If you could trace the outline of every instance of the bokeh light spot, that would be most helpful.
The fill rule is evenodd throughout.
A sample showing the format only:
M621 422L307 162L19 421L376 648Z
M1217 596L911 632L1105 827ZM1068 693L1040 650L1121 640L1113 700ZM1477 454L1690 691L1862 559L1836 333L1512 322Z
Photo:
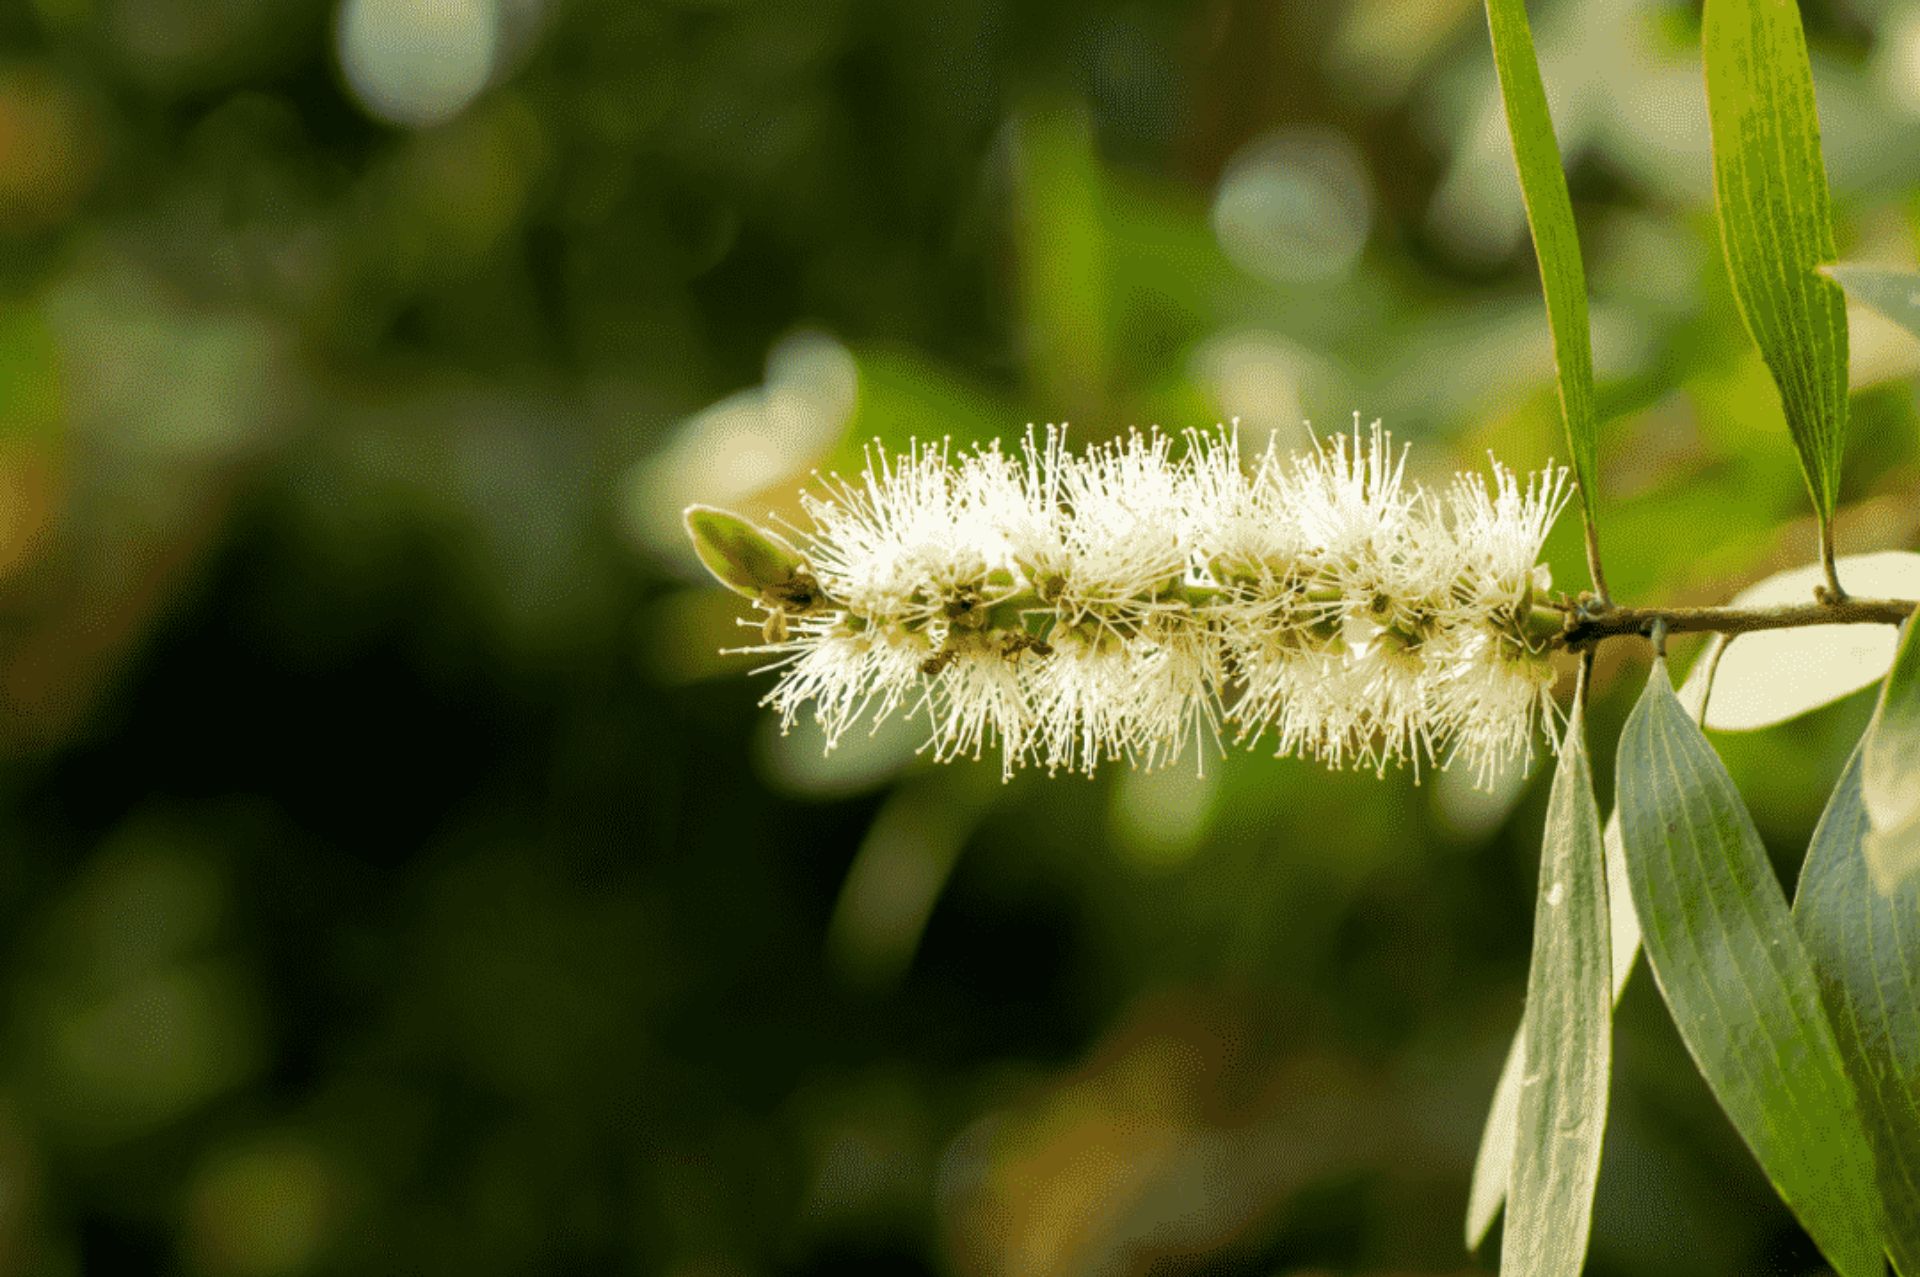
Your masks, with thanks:
M1367 242L1372 220L1372 192L1363 164L1351 142L1338 133L1317 129L1289 129L1263 136L1248 144L1230 161L1220 183L1212 211L1212 227L1225 253L1244 270L1281 283L1334 278L1349 271Z
M1129 770L1121 773L1112 795L1112 827L1118 848L1137 864L1150 868L1169 867L1183 863L1199 850L1209 830L1219 799L1219 775L1217 770L1198 774L1182 770L1146 771Z
M496 0L344 0L337 16L338 51L343 73L360 103L373 115L395 124L418 127L446 122L468 106L484 88L493 70L500 32L500 17Z

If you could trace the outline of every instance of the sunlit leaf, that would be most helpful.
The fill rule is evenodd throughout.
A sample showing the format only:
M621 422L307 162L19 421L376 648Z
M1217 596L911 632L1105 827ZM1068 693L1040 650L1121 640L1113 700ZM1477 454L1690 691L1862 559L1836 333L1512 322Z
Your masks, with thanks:
M1809 951L1845 1064L1857 1090L1874 1153L1886 1212L1885 1228L1888 1247L1902 1273L1920 1274L1920 992L1920 875L1909 876L1888 895L1874 887L1864 847L1870 824L1862 793L1864 745L1849 762L1811 841L1793 909L1794 920Z
M1589 523L1595 519L1596 428L1591 344L1585 274L1568 190L1523 0L1485 0L1496 67L1523 197L1541 276L1553 344L1559 397L1573 465Z
M1842 289L1816 270L1837 256L1810 64L1796 0L1707 0L1703 18L1703 52L1712 144L1716 206L1723 246L1739 309L1780 389L1785 412L1816 509L1823 519L1830 518L1837 496L1847 417L1848 334Z
M1892 626L1863 624L1807 627L1759 632L1733 637L1722 657L1705 723L1714 730L1752 730L1782 722L1854 693L1880 679L1891 666L1897 639ZM1850 593L1864 597L1913 598L1920 595L1920 555L1900 550L1838 558L1838 574ZM1736 605L1758 607L1811 601L1824 576L1816 565L1776 574L1739 593L1732 602Z
M1579 1277L1585 1257L1606 1116L1611 1050L1612 995L1606 865L1581 708L1576 699L1548 802L1524 1031L1524 1068L1518 1095L1515 1152L1510 1174L1508 1217L1502 1246L1502 1271L1533 1277Z
M1862 795L1870 826L1866 844L1869 867L1876 884L1885 892L1920 872L1920 642L1914 638L1920 624L1910 619L1902 628L1900 645L1863 743Z
M1920 816L1897 825L1869 828L1865 842L1869 867L1876 886L1881 891L1891 893L1903 882L1920 875Z
M1901 638L1894 661L1885 681L1863 752L1863 798L1874 827L1894 827L1920 816L1920 639L1920 623L1910 619L1900 630Z
M1618 797L1627 872L1651 967L1680 1033L1713 1093L1775 1187L1841 1277L1882 1277L1875 1172L1860 1115L1825 1013L1809 955L1795 931L1788 905L1748 811L1718 757L1673 692L1664 661L1656 661L1649 683L1622 731L1618 767Z
M1910 270L1845 263L1823 267L1823 273L1840 284L1849 296L1881 313L1920 338L1920 275Z

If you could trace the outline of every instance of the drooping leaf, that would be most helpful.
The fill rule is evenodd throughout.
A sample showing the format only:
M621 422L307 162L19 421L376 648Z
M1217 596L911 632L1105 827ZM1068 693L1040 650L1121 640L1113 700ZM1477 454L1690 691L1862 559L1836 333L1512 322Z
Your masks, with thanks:
M1589 524L1596 520L1597 433L1587 291L1582 257L1565 176L1523 0L1485 0L1494 58L1523 198L1540 271L1556 365L1558 393L1574 471Z
M1732 638L1721 659L1705 726L1715 730L1752 730L1782 722L1854 693L1884 676L1893 661L1897 633L1892 626L1860 624L1806 627L1756 632ZM1920 595L1920 555L1902 550L1839 557L1837 572L1850 593L1866 597L1913 598ZM1778 573L1740 592L1732 601L1737 606L1756 607L1809 602L1825 574L1816 564Z
M1478 1249L1505 1203L1515 1143L1518 1101L1526 1032L1525 1019L1516 1031L1494 1091L1472 1175L1464 1239L1469 1250ZM1633 908L1622 852L1618 808L1609 816L1603 831L1610 931L1611 998L1617 1004L1639 959L1642 933ZM1684 707L1697 717L1707 702L1709 688L1704 668L1695 668L1678 695Z
M1469 1251L1480 1247L1506 1202L1515 1148L1527 1026L1524 1015L1507 1053L1493 1094L1471 1178L1464 1240ZM1604 825L1603 842L1607 873L1610 928L1611 1000L1617 1004L1636 965L1640 951L1640 929L1633 908L1621 853L1619 817L1616 809Z
M1606 861L1581 708L1576 699L1550 794L1543 842L1522 1057L1527 1062L1519 1085L1516 1128L1501 1271L1531 1277L1578 1277L1585 1259L1606 1116L1611 1053L1612 979Z
M1846 294L1872 308L1920 338L1920 274L1908 270L1851 263L1838 263L1823 268L1823 273L1841 285Z
M1910 618L1902 627L1899 648L1885 682L1862 748L1862 798L1871 825L1866 840L1868 865L1876 886L1889 893L1908 877L1920 877L1920 642L1914 638L1920 623Z
M1719 1102L1780 1194L1841 1277L1882 1277L1875 1172L1859 1110L1824 1011L1814 971L1750 815L1719 759L1671 689L1664 661L1656 661L1652 678L1621 733L1617 794L1627 874L1651 967L1684 1041Z
M683 520L700 561L719 582L740 595L755 600L789 582L803 565L797 553L778 536L735 514L712 507L696 505L686 508Z
M1844 1063L1856 1087L1876 1161L1885 1213L1885 1239L1901 1273L1920 1276L1920 875L1909 876L1886 894L1873 885L1865 845L1870 823L1862 794L1864 745L1848 763L1812 839L1793 908L1793 917L1810 955Z
M1821 147L1812 73L1796 0L1705 0L1703 46L1718 223L1739 311L1776 382L1816 511L1829 520L1837 496L1847 415L1848 337L1843 292L1816 269L1836 257L1829 192Z

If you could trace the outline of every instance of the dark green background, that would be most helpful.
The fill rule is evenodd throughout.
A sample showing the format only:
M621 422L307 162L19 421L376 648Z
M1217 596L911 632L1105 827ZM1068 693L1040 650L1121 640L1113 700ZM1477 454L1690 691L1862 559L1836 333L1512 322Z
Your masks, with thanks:
M684 501L784 509L812 466L856 464L865 437L1017 438L1027 422L1070 419L1083 440L1138 424L1299 430L1382 414L1429 478L1496 453L1525 469L1560 449L1545 329L1477 6L1462 0L1291 2L439 0L448 31L494 13L505 36L486 91L442 124L399 127L366 110L336 52L337 13L314 0L10 0L0 11L0 1229L0 1273L1274 1274L1475 1272L1458 1230L1480 1119L1523 992L1544 776L1477 798L1457 776L1341 776L1245 753L1164 775L1000 782L991 764L930 769L890 732L821 761L814 734L777 738L737 657L733 601L703 581L674 534ZM1536 6L1595 297L1609 577L1623 598L1710 601L1810 555L1813 534L1776 399L1732 309L1712 225L1695 8L1643 0ZM1591 1271L1597 1274L1808 1274L1820 1266L1695 1078L1643 972L1626 998ZM1920 201L1920 9L1862 0L1807 10L1846 254L1911 262ZM1917 342L1860 321L1842 551L1915 544ZM1858 699L1722 745L1788 875L1867 706ZM1643 661L1603 661L1594 720L1602 781ZM403 62L423 0L357 0L386 14ZM1583 583L1572 519L1551 545L1560 584Z

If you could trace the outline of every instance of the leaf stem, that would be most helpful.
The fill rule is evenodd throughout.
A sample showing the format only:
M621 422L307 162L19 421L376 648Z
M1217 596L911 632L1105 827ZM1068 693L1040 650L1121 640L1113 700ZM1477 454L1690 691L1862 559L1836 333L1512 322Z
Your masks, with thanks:
M1824 517L1819 522L1819 537L1821 561L1826 580L1824 601L1834 603L1844 603L1849 597L1840 582L1837 573L1832 522L1831 517Z
M1603 607L1612 608L1612 600L1604 575L1598 537L1597 523L1590 511L1583 503L1584 542L1587 564L1594 593Z
M1540 625L1550 615L1559 616L1561 629L1551 640L1555 645L1577 651L1609 638L1629 635L1648 636L1658 623L1669 633L1708 632L1731 635L1765 630L1834 624L1900 624L1917 608L1914 600L1856 598L1843 596L1837 600L1748 608L1728 606L1696 607L1604 607L1592 604L1569 608L1535 607L1533 624Z

